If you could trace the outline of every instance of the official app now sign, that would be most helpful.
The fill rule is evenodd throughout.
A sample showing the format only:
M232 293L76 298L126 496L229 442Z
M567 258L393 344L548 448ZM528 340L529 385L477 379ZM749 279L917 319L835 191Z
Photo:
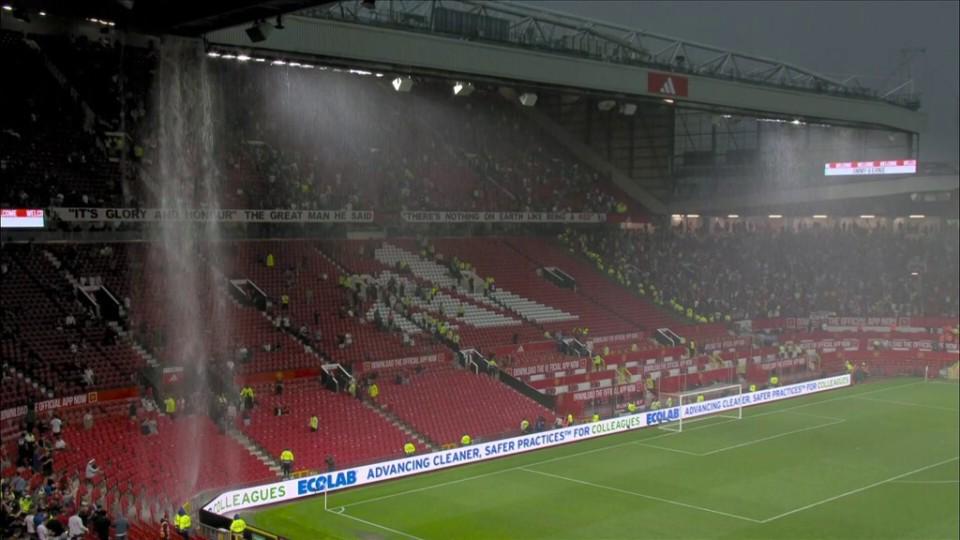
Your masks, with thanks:
M452 449L307 477L225 492L219 495L204 506L205 510L224 515L251 508L288 501L303 497L468 464L616 433L631 431L678 420L711 414L739 407L762 404L848 386L851 379L849 374L733 396L729 396L693 404L646 412L590 423Z

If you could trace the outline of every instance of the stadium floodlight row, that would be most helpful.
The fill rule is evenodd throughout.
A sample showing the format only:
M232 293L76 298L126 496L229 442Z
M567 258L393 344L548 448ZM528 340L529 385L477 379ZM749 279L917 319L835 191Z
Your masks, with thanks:
M851 376L847 374L745 393L732 392L729 385L710 393L721 397L579 425L569 426L549 431L530 434L384 462L223 492L202 506L207 518L228 517L239 511L280 503L341 490L531 451L649 427L660 427L674 423L679 425L682 420L730 413L741 419L743 407L763 404L850 386Z

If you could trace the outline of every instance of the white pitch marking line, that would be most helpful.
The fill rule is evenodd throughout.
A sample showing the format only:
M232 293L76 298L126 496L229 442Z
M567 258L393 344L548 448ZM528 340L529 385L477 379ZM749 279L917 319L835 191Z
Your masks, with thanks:
M341 512L335 512L327 510L329 512L344 518L354 520L365 524L371 526L414 540L423 540L425 539L382 525L354 516Z
M522 467L521 470L531 473L597 488L647 499L695 510L711 513L754 523L761 523L761 521L756 519L690 504L636 492L568 477Z
M343 505L344 508L380 501L403 495L420 492L482 478L521 469L525 467L545 464L634 444L635 440L601 447L577 453L560 456L541 461L519 466L495 471L412 489L359 501ZM791 411L798 409L830 402L849 399L859 396L866 395L922 384L924 380L905 384L882 388L877 390L812 402L782 409L744 416L744 418L754 418ZM697 427L691 428L687 431L709 428L737 421L736 418L722 422L718 422ZM681 434L676 431L642 439L645 441L649 441Z
M656 445L641 443L643 442L635 442L634 444L638 446L656 449L666 451L678 453L686 455L699 457L703 455L703 454L698 453L670 447Z
M910 471L855 489L797 508L763 520L759 523L768 523L787 516L810 509L823 504L865 491L878 486L899 480L908 476L934 468L960 459L960 455L959 456L948 459Z
M897 480L890 483L899 484L951 484L960 483L960 480L918 480L914 481L908 480Z
M960 413L960 409L923 404L912 402L881 399L879 398L859 397L854 398L865 401L869 401L885 403L924 408L947 411L956 413Z
M790 411L785 411L795 415L808 417L835 421L846 420L846 419L834 417L813 414L800 412Z

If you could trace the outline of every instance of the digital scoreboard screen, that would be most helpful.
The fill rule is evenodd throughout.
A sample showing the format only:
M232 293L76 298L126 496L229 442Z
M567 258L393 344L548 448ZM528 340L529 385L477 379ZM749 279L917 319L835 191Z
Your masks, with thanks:
M917 160L892 160L890 161L869 161L837 162L825 163L824 170L824 176L847 176L870 175L911 174L916 173L917 167Z
M16 228L27 229L44 228L44 210L40 209L0 209L0 228L7 229L14 229Z

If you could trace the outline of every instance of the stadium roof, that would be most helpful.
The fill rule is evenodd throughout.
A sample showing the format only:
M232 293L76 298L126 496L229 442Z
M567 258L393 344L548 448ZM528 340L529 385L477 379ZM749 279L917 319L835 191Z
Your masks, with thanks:
M451 24L438 24L436 14L438 9L504 21L508 24L499 29L468 22L462 25L463 33L474 39L504 42L519 46L587 57L608 62L652 67L678 72L852 96L876 98L915 109L920 105L913 96L903 97L894 90L883 93L863 86L857 78L835 79L783 61L735 51L597 20L570 15L529 5L503 1L461 0L400 0L366 4L352 0L333 2L300 11L299 15L373 25L378 25L428 33L450 33Z

